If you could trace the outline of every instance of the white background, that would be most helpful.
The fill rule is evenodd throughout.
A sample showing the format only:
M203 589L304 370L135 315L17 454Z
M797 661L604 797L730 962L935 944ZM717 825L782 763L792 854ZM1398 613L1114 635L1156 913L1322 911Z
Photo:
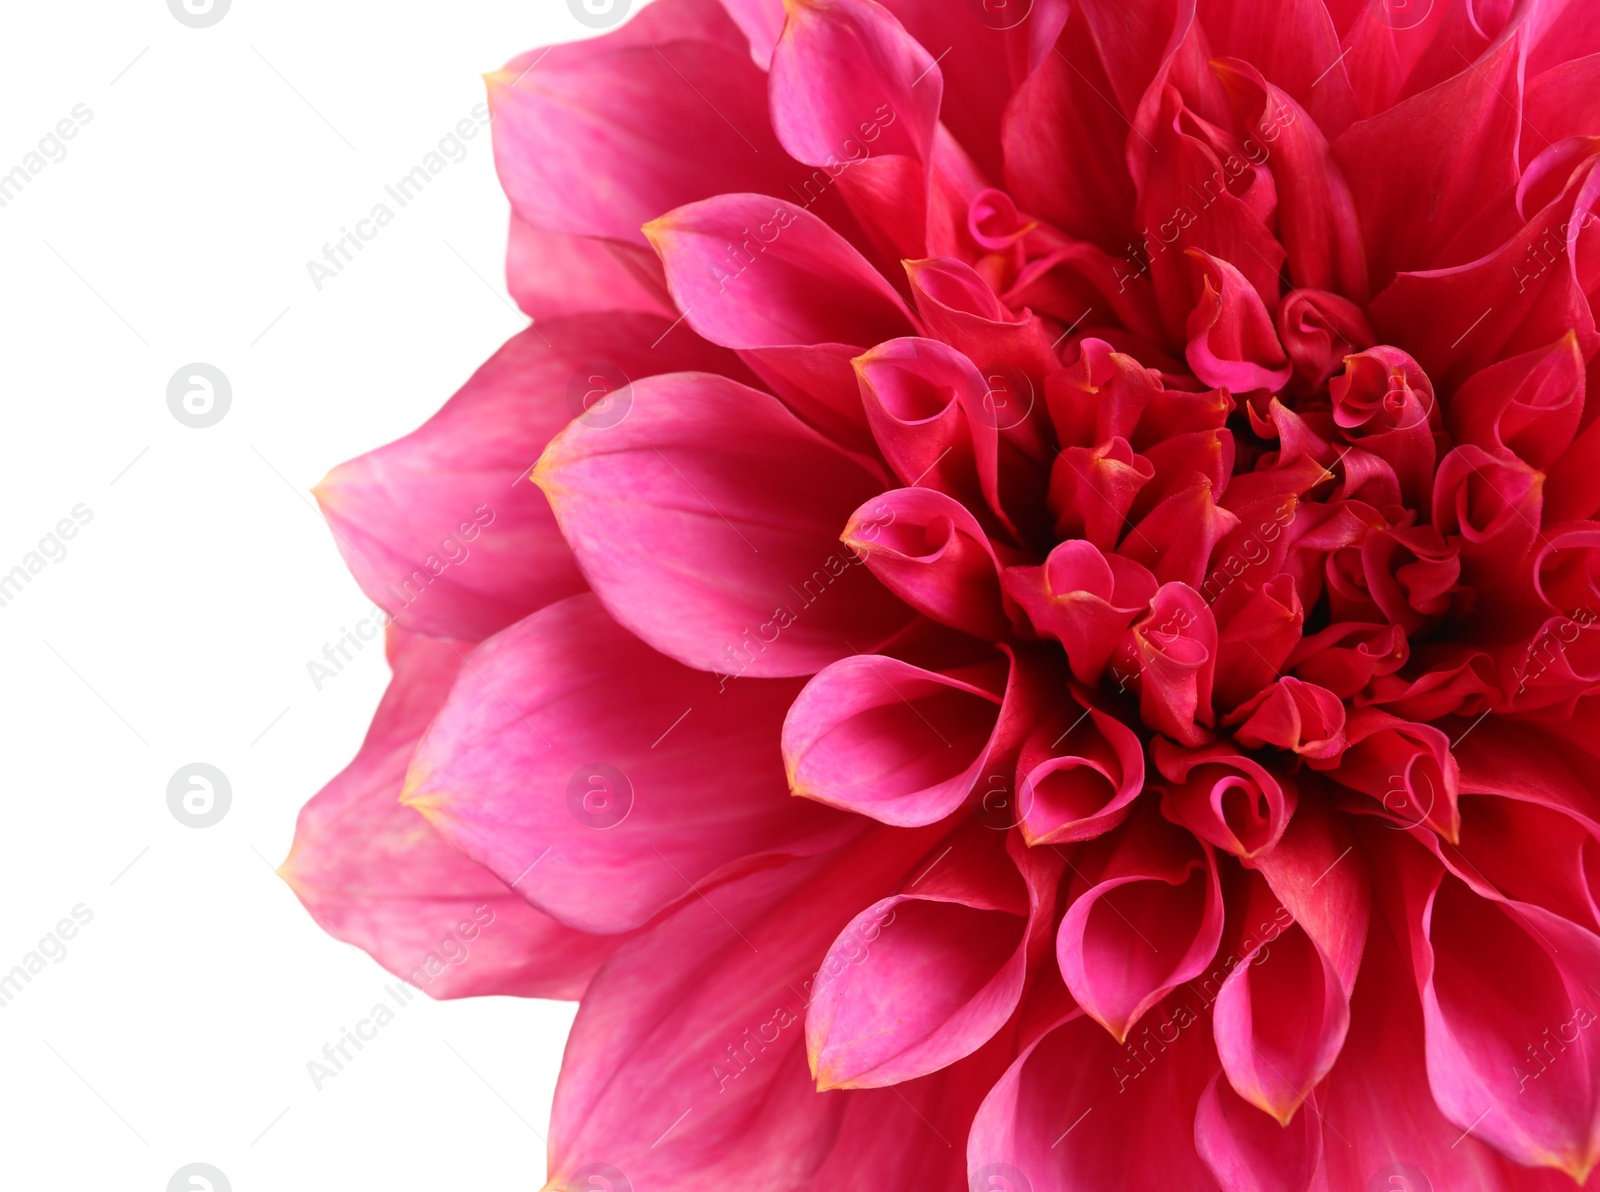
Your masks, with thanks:
M11 969L80 902L94 919L0 1014L0 1188L164 1192L177 1169L201 1161L221 1169L235 1191L541 1187L544 1131L571 1006L500 998L438 1003L419 997L319 1093L306 1064L372 1007L391 978L366 956L323 934L274 871L289 849L297 808L352 757L388 675L376 650L315 691L305 664L368 610L306 492L332 465L411 430L525 321L503 295L505 216L486 133L319 293L305 268L484 98L480 76L527 48L586 34L561 1L236 0L220 24L198 31L177 22L163 0L7 1L0 22L0 174L12 168L79 103L94 113L66 149L0 212L0 341L5 369L0 456L0 574L11 569L77 504L94 518L0 615L0 727L6 778L0 845L0 972ZM227 818L205 831L180 825L165 806L168 777L194 760L220 766L234 791ZM176 369L201 360L231 380L233 405L218 426L191 430L168 413L165 388Z

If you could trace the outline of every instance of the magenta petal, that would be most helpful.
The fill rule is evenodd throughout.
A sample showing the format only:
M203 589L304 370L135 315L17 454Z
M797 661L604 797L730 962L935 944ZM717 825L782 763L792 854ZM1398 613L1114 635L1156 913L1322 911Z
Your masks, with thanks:
M1438 260L1440 251L1466 220L1493 197L1517 184L1516 152L1522 72L1523 38L1513 35L1482 63L1469 69L1453 64L1452 78L1376 116L1353 125L1333 144L1334 153L1350 182L1365 237L1373 282L1379 289L1398 272L1458 263Z
M1060 859L1023 848L1007 850L1007 836L970 820L968 826L934 849L903 892L879 902L858 915L835 942L819 972L807 1018L808 1048L820 1089L882 1087L925 1075L977 1050L1010 1016L1022 995L1029 941L1047 934Z
M1245 955L1231 971L1217 995L1213 1015L1214 1034L1221 1061L1233 1089L1246 1100L1287 1127L1311 1091L1333 1065L1342 1047L1349 1021L1348 996L1331 961L1298 926L1292 925Z
M1287 381L1293 370L1276 334L1270 314L1255 288L1234 265L1194 249L1189 252L1201 262L1201 292L1188 319L1186 356L1195 373L1206 385L1240 391L1262 388L1277 390Z
M1130 625L1148 609L1157 592L1157 582L1142 565L1119 556L1106 556L1089 541L1069 539L1055 547L1041 567L1009 567L1004 575L1005 590L1020 604L1039 634L1059 640L1065 648L1074 677L1083 684L1097 684Z
M1471 1130L1515 1162L1560 1167L1581 1183L1600 1156L1600 1048L1591 1037L1596 1018L1593 987L1600 982L1600 938L1539 907L1481 898L1452 876L1427 875L1421 864L1408 860L1403 878L1417 986L1422 997L1429 1081L1440 1110L1462 1130Z
M553 605L492 638L470 654L447 702L417 748L402 796L456 846L485 865L540 909L584 931L615 932L633 929L672 902L693 896L693 885L727 864L756 853L813 851L858 829L834 814L788 796L774 741L798 685L794 681L741 680L733 691L718 676L688 669L647 648L613 622L591 594Z
M931 158L942 93L942 78L931 54L908 34L888 10L870 0L805 0L785 6L789 15L772 57L770 68L770 102L774 129L786 149L797 159L813 166L834 166L871 157L904 156L927 162Z
M917 311L932 334L955 347L982 369L991 390L1000 390L1005 378L1022 391L1007 395L1015 399L1009 404L992 401L987 423L1005 430L1021 425L1036 408L1042 415L1044 403L1038 381L1054 371L1056 360L1052 342L1055 338L1035 316L1013 314L975 270L962 262L944 257L904 262Z
M1284 676L1263 689L1229 715L1229 723L1237 724L1235 739L1248 748L1275 747L1318 759L1338 756L1345 747L1344 731L1346 713L1342 700L1330 690L1292 676Z
M882 487L865 467L801 424L773 398L716 375L677 374L638 381L629 391L631 405L620 422L577 420L552 442L534 471L587 578L613 616L651 645L693 667L736 675L772 676L809 674L853 650L875 648L908 623L914 614L878 583L838 537L853 511Z
M1197 8L1215 53L1250 62L1266 77L1315 113L1318 123L1338 133L1356 117L1356 99L1345 73L1338 69L1339 37L1327 5L1321 0L1204 0ZM1276 153L1280 147L1276 137L1265 139L1267 148Z
M993 642L1009 636L1012 626L1001 591L998 560L993 544L971 513L957 500L929 487L892 490L869 501L854 513L841 536L879 580L911 607L938 622Z
M1113 549L1127 528L1130 511L1156 472L1150 460L1134 452L1126 439L1119 436L1108 439L1092 449L1074 446L1062 449L1052 466L1047 502L1055 516L1054 530L1063 540L1060 546L1074 545L1079 539L1105 550Z
M1217 663L1218 641L1216 625L1211 609L1194 589L1183 583L1164 583L1152 597L1147 613L1128 629L1109 669L1111 678L1123 689L1137 691L1142 719L1149 726L1188 746L1204 744L1215 716L1211 698Z
M1600 336L1585 288L1594 284L1581 276L1575 263L1589 253L1596 234L1593 210L1600 201L1600 160L1590 151L1575 169L1558 158L1570 142L1545 151L1557 159L1550 168L1567 183L1532 212L1525 226L1503 246L1471 262L1427 271L1402 273L1375 298L1370 311L1375 329L1407 347L1437 383L1457 382L1494 362L1544 346L1572 330L1587 359L1600 347ZM1546 268L1541 252L1556 257Z
M1069 890L1072 900L1062 920L1056 944L1057 959L1066 984L1085 1011L1121 1041L1134 1025L1174 988L1200 975L1215 954L1223 926L1223 907L1215 859L1211 849L1165 821L1147 805L1114 834L1097 840L1076 855Z
M1350 715L1346 731L1347 750L1338 764L1337 780L1344 785L1369 795L1380 802L1384 811L1406 826L1427 824L1449 841L1459 836L1459 767L1449 747L1449 737L1437 726L1412 723L1373 708L1363 708ZM1323 768L1329 763L1317 762L1313 768Z
M841 236L809 210L784 201L747 194L728 194L674 210L645 226L645 232L663 264L671 291L689 326L712 342L740 350L755 371L807 423L850 450L864 451L870 448L857 384L848 362L873 344L914 331L909 309L890 284Z
M1249 860L1276 847L1295 813L1298 791L1292 778L1221 742L1198 749L1183 749L1162 738L1155 739L1152 751L1155 764L1169 782L1163 786L1162 812L1214 846Z
M784 0L720 0L722 6L748 39L752 57L763 70L768 68L773 49L782 31L785 20Z
M938 340L906 336L881 343L854 359L853 366L859 382L860 404L874 440L888 465L905 485L940 489L981 513L986 502L978 471L972 421L968 412L979 407L986 386L983 376L966 356Z
M636 1188L710 1186L801 1188L830 1159L851 1094L819 1096L807 1073L803 1022L814 976L830 944L860 908L876 901L903 881L939 832L889 832L879 829L849 849L824 857L772 866L703 890L616 954L584 1000L568 1044L552 1119L550 1165L553 1188L561 1189L587 1164L605 1164L624 1172ZM916 1120L891 1113L887 1119L906 1129Z
M1044 58L1038 69L1015 93L1006 110L1002 130L1008 188L1021 206L1050 220L1064 232L1120 256L1133 233L1134 186L1124 159L1128 126L1106 105L1110 84L1098 55L1084 33L1081 7L1074 4L1066 36ZM1062 169L1059 164L1073 155L1099 163L1095 169Z
M1251 132L1268 156L1279 199L1278 220L1287 255L1287 268L1298 289L1332 290L1360 300L1368 294L1367 269L1359 223L1349 185L1333 156L1323 129L1289 96L1268 81L1248 63L1235 60L1217 65L1224 83L1241 96L1251 114ZM1335 70L1324 77L1325 88L1312 88L1309 96L1298 93L1303 102L1323 101L1342 107L1338 87L1345 80ZM1308 16L1321 0L1295 0L1283 7ZM1290 86L1301 80L1283 80Z
M1254 861L1253 866L1266 880L1272 893L1327 958L1347 997L1354 990L1367 938L1372 899L1367 861L1346 818L1330 812L1326 791L1318 789L1315 796L1304 799L1278 845ZM1301 774L1301 781L1309 784L1309 776Z
M359 946L395 975L437 998L500 994L576 999L621 939L587 934L563 925L530 906L494 874L451 847L418 813L397 801L410 758L420 736L445 699L469 645L390 631L390 654L395 673L358 756L301 810L293 848L279 871L320 924L338 939Z
M972 1189L1031 1189L1035 1192L1106 1192L1111 1189L1158 1189L1162 1192L1217 1192L1217 1183L1196 1154L1193 1123L1200 1092L1214 1065L1192 1015L1182 1008L1162 1024L1174 1044L1143 1063L1078 1010L1026 1048L990 1092L976 1118L966 1148Z
M888 657L860 655L841 660L816 675L796 700L783 726L783 755L793 793L901 826L931 824L956 811L978 781L995 745L1009 668L1002 658L941 673Z
M1424 1177L1435 1189L1480 1188L1504 1192L1554 1192L1574 1185L1564 1173L1524 1168L1500 1157L1484 1142L1478 1129L1468 1132L1442 1115L1429 1088L1424 1052L1424 1024L1409 963L1409 941L1397 942L1389 929L1379 924L1363 959L1347 1039L1339 1061L1315 1092L1315 1106L1324 1119L1335 1124L1345 1143L1326 1131L1323 1163L1328 1188L1361 1188L1379 1172L1388 1180L1420 1186ZM1380 873L1388 867L1385 852L1373 852ZM1397 839L1394 833L1378 828L1386 843Z
M1237 1095L1219 1072L1207 1087L1197 1107L1194 1134L1196 1149L1222 1187L1239 1192L1309 1192L1320 1165L1323 1145L1322 1124L1315 1113L1305 1113L1286 1128Z
M1023 746L1018 763L1024 817L1020 830L1031 845L1068 843L1098 837L1124 821L1144 788L1145 770L1144 748L1136 733L1121 721L1092 705L1087 696L1075 693L1073 702L1064 706L1060 714L1041 723Z
M909 310L890 284L847 241L814 214L787 201L750 194L725 194L669 212L645 226L645 232L663 261L674 298L692 327L712 342L739 349L838 343L864 348L912 331Z

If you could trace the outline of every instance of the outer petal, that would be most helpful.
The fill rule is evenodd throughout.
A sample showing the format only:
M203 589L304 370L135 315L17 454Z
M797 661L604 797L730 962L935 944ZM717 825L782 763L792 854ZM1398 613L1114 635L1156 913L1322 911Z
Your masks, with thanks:
M1356 117L1356 100L1345 72L1336 69L1340 53L1337 32L1323 0L1202 0L1197 9L1214 53L1229 55L1252 63L1262 74L1316 114L1318 123L1338 133Z
M759 676L805 675L852 651L877 647L909 622L912 613L875 580L838 538L853 511L882 487L865 467L801 424L774 399L719 376L679 373L634 384L630 415L614 427L577 421L551 443L534 471L590 584L621 623L662 652L701 669Z
M815 167L870 156L902 156L924 161L931 159L942 94L942 77L930 53L906 32L888 11L871 0L789 0L786 26L775 48L770 69L771 104L774 129L784 145L797 159ZM875 122L882 126L869 145L860 144L865 129Z
M1335 290L1361 301L1368 295L1367 276L1360 228L1350 189L1317 123L1279 88L1267 82L1250 62L1231 61L1215 65L1220 75L1248 112L1252 145L1268 156L1279 200L1277 216L1291 278L1299 289ZM1295 0L1283 8L1299 11L1304 20L1312 8L1321 8L1321 0ZM1335 90L1345 80L1336 70L1324 79ZM1341 106L1341 100L1332 97L1331 106Z
M333 469L315 491L347 562L366 594L410 630L474 642L554 600L584 590L585 584L543 497L521 480L554 434L578 414L600 424L627 414L628 382L665 368L705 368L743 372L736 358L693 337L677 336L651 349L669 324L663 317L615 313L604 319L555 319L515 336L430 420L410 435Z
M550 1192L564 1192L585 1166L602 1163L622 1172L635 1188L747 1185L781 1192L805 1186L829 1158L852 1092L819 1096L806 1074L803 1022L813 980L830 942L857 911L897 886L938 833L879 830L840 854L770 867L701 893L620 951L585 998L569 1041L552 1119ZM913 1120L893 1115L880 1119L882 1131L905 1130Z
M783 0L722 0L723 6L747 37L754 61L765 70L769 65L773 49L782 31L785 18Z
M835 1143L826 1161L803 1187L804 1192L880 1192L884 1189L913 1188L923 1192L970 1192L961 1143L968 1133L981 1099L1010 1062L1014 1046L1008 1032L1003 1032L975 1054L933 1074L884 1089L854 1090L835 1094L845 1099Z
M1328 1133L1323 1157L1325 1186L1328 1190L1382 1188L1481 1189L1485 1192L1569 1192L1574 1183L1564 1174L1517 1166L1501 1158L1485 1142L1481 1128L1467 1131L1441 1114L1429 1087L1424 1058L1424 1024L1408 962L1384 921L1375 920L1352 1006L1351 1026L1340 1060L1315 1094L1317 1109L1338 1130L1343 1142ZM1362 838L1361 847L1394 842L1397 834L1379 826ZM1387 874L1386 853L1378 850L1375 874Z
M530 224L551 231L598 236L643 245L641 226L669 209L716 194L745 191L776 194L801 181L807 172L784 153L765 120L766 77L743 54L722 44L696 40L673 40L623 46L604 40L554 49L527 62L514 62L487 78L497 170L515 212Z
M717 676L687 669L650 650L611 621L592 595L555 604L489 640L471 655L446 704L418 747L402 795L451 841L560 921L597 932L620 932L639 925L722 866L754 853L812 851L855 830L838 815L787 797L774 742L797 683L743 680L733 692Z
M1112 87L1088 34L1080 6L1074 4L1065 35L1032 76L1018 88L1007 107L1003 125L1007 188L1022 207L1047 219L1069 235L1086 240L1119 257L1128 252L1133 234L1134 187L1123 159L1129 127L1105 97ZM1094 168L1061 168L1062 161L1095 162Z
M586 934L562 925L529 905L492 873L452 848L419 814L397 802L407 765L424 728L443 703L469 644L417 637L391 629L389 643L394 675L357 758L301 809L294 846L279 871L320 924L337 937L364 949L394 974L438 998L496 994L576 999L621 939Z
M1372 302L1373 325L1392 342L1405 343L1438 385L1457 383L1491 363L1546 345L1572 330L1586 359L1593 356L1600 342L1587 290L1594 282L1580 275L1578 262L1592 252L1596 234L1593 209L1600 200L1600 173L1592 156L1572 173L1563 192L1539 206L1520 232L1500 248L1473 262L1425 272L1401 274ZM1560 144L1546 154L1563 150Z
M1536 76L1528 75L1524 107L1523 157L1531 158L1549 142L1557 142L1573 136L1590 136L1600 133L1600 54L1593 53L1565 62Z
M789 202L750 194L725 194L668 212L644 229L663 261L674 298L692 326L713 342L739 349L834 343L865 347L910 332L909 311L891 285L845 240L810 212Z
M1292 925L1270 942L1248 953L1226 978L1215 1002L1213 1024L1218 1051L1232 1088L1251 1104L1287 1127L1313 1089L1334 1065L1348 1029L1349 1003L1332 963L1301 928Z
M1513 36L1485 61L1379 115L1351 126L1333 146L1350 184L1363 228L1373 282L1380 288L1397 272L1454 263L1439 260L1440 252L1453 235L1489 201L1514 188L1518 180L1517 145L1520 122L1522 36Z
M1148 1062L1130 1055L1091 1020L1075 1010L1066 1021L1026 1048L988 1095L974 1122L968 1145L968 1165L972 1189L1032 1192L1106 1192L1110 1189L1159 1189L1163 1192L1216 1192L1217 1184L1196 1153L1192 1125L1199 1096L1215 1062L1207 1053L1204 1033L1184 1011L1167 1021L1175 1045L1157 1051Z
M874 344L913 332L910 312L892 286L845 239L807 209L785 201L748 194L725 194L672 211L644 228L663 264L672 294L690 326L711 341L738 350L801 418L841 444L861 451L870 443L850 359Z
M658 262L642 249L616 241L545 231L532 227L513 212L511 216L506 269L507 287L520 308L534 320L617 311L632 311L676 318Z
M1560 1168L1581 1184L1600 1156L1600 1049L1589 1030L1596 1022L1594 986L1600 982L1600 938L1537 906L1482 898L1408 848L1400 861L1414 970L1423 1005L1429 1082L1441 1111L1462 1130L1471 1130L1515 1162Z

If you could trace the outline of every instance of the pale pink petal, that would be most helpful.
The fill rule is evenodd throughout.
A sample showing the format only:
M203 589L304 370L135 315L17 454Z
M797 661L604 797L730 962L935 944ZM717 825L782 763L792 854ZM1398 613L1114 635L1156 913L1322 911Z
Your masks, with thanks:
M670 321L676 318L658 261L637 246L586 236L544 231L533 227L513 213L511 218L506 268L507 287L518 306L534 320L616 311L632 311L663 316Z
M422 732L443 703L470 644L418 637L391 629L389 643L394 675L358 756L301 810L293 848L279 871L321 926L342 941L363 948L392 973L436 998L500 994L576 999L621 938L586 934L563 925L529 905L493 873L449 846L424 818L398 801L409 761Z
M782 150L764 116L766 79L744 54L724 43L688 40L616 45L601 41L556 49L513 63L488 77L496 166L514 211L531 225L549 231L597 236L643 245L642 225L675 207L726 192L784 193L808 173ZM691 158L679 146L692 141L699 151Z
M565 923L598 933L626 931L646 922L664 906L694 895L695 885L723 866L755 853L812 852L859 829L837 814L789 797L774 742L798 683L755 679L730 680L684 667L644 646L612 621L591 594L554 604L489 640L468 656L447 702L424 737L410 766L403 798L458 848L489 868L531 903Z
M631 382L663 369L702 368L742 371L734 357L693 337L677 337L652 349L669 320L644 314L613 314L602 320L583 318L550 320L513 338L432 418L413 434L335 468L314 490L341 551L366 594L403 627L423 633L475 641L586 585L542 494L523 479L553 436L578 415L598 424L626 416Z

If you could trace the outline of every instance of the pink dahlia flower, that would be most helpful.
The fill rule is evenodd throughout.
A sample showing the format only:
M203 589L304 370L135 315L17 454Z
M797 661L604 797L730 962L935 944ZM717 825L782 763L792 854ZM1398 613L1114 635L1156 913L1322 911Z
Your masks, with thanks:
M361 754L305 811L286 874L321 921L430 993L581 997L551 1123L550 1188L1065 1192L1553 1189L1584 1181L1600 1154L1600 421L1591 405L1600 263L1600 8L1552 0L658 0L610 35L521 57L489 79L497 167L512 204L509 286L533 320L416 433L333 471L319 495L357 580L389 616L394 681Z

